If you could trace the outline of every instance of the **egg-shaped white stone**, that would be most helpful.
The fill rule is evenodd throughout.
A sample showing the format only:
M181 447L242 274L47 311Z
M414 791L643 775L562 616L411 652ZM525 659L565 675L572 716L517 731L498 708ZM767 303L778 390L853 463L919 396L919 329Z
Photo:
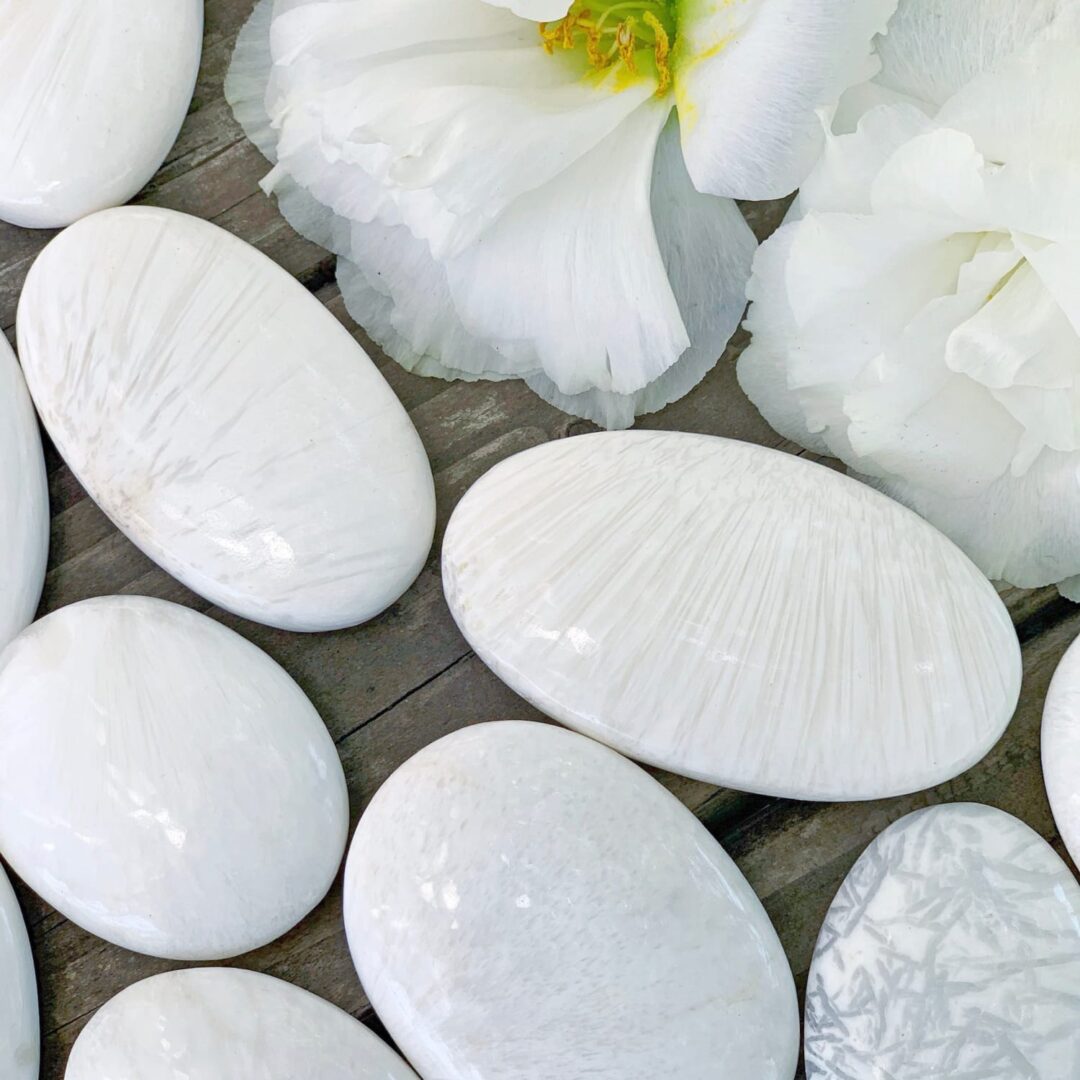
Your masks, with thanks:
M17 337L26 378L44 424L73 472L116 524L155 561L207 599L239 615L285 629L322 631L358 624L386 608L411 584L427 559L434 528L434 488L426 454L403 407L365 353L329 312L280 267L224 230L193 217L155 208L121 208L85 218L48 244L31 269L19 306Z
M5 765L0 791L0 852L24 881L68 918L98 936L138 952L175 959L216 959L235 955L269 942L293 926L323 898L337 872L348 834L348 799L340 760L318 713L288 674L255 646L213 620L180 606L145 597L106 597L72 604L33 624L0 655L0 759Z
M383 1041L347 1013L305 990L269 976L239 969L207 968L169 972L134 984L103 1005L76 1039L65 1073L66 1080L417 1080L414 1072Z
M855 864L829 910L817 943L807 985L805 1045L807 1080L1064 1080L1080 1076L1080 888L1065 864L1036 832L1003 811L973 803L933 807L904 817L879 836Z
M166 3L125 0L0 0L0 218L21 226L40 228L64 226L91 212L128 201L152 178L176 139L191 100L200 61L204 0L170 0Z
M15 895L2 867L0 867L0 1075L6 1080L38 1080L39 1050L40 1045L37 989L29 941L21 912Z
M1019 645L1008 615L994 589L960 550L916 515L862 484L802 459L750 444L699 435L643 431L589 435L542 445L500 463L471 488L453 514L443 548L443 583L453 615L469 643L502 680L546 714L639 760L727 787L804 799L863 799L916 791L953 776L977 762L999 738L1015 709L1021 678Z
M1056 824L1074 862L1080 862L1080 639L1076 639L1068 649L1057 667L1048 690L1044 706L1042 728L1042 764L1046 789Z
M799 1037L796 995L788 962L763 907L733 862L685 806L637 766L597 743L551 725L504 721L463 729L429 746L400 767L374 796L355 833L346 868L345 917L350 948L367 995L394 1039L425 1080L663 1080L791 1080L796 1067Z
M49 537L49 511L46 473L35 412L17 361L5 337L0 332L0 650L33 619L41 594L46 569Z

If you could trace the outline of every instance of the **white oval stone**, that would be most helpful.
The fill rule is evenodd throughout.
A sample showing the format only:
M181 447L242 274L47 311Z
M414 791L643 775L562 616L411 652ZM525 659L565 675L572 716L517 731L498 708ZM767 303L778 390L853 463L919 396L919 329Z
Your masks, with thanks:
M926 788L974 765L1000 737L1016 706L1021 676L1019 645L1008 615L992 586L953 544L914 514L862 484L793 456L749 444L700 435L637 431L575 437L536 447L500 463L471 488L454 512L443 546L443 580L450 609L471 646L502 680L546 714L639 760L727 787L803 799L833 800L877 798Z
M505 721L463 729L427 747L399 768L373 798L354 835L346 870L345 917L350 949L368 997L400 1048L425 1080L516 1080L536 1078L792 1080L799 1044L797 1005L790 967L765 911L734 863L686 808L638 767L599 744L553 726Z
M64 226L91 212L126 202L150 180L174 143L191 101L200 60L203 18L203 0L171 0L163 4L141 0L0 0L0 214L0 218L21 226L40 228Z
M807 985L806 1060L807 1080L960 1080L1061 1080L1080 1076L1080 888L1061 859L1032 829L1002 811L976 804L954 804L921 811L902 818L878 837L856 863L830 908L818 941Z
M1048 690L1044 706L1041 738L1044 781L1054 818L1061 836L1074 862L1080 862L1080 639L1076 639L1069 648L1058 665Z
M136 951L174 959L219 959L268 943L292 927L322 899L336 875L348 834L348 802L343 772L333 743L315 709L285 671L241 636L188 608L144 597L106 597L66 607L35 623L0 655L0 761L10 764L0 788L0 851L23 880L72 921L102 938Z
M279 266L222 229L193 217L155 208L121 208L83 219L49 244L32 267L19 305L19 352L38 411L57 448L94 499L139 548L196 592L235 614L285 629L317 631L356 625L384 610L412 583L426 560L434 530L434 487L426 455L407 414L367 355L329 312Z
M73 1045L64 1080L366 1080L417 1080L414 1072L380 1039L350 1015L311 993L272 977L240 969L205 968L170 972L133 984L104 1005L89 1022Z
M46 472L35 412L17 361L5 337L0 332L0 650L32 621L40 598L46 570L49 535L49 510Z
M7 1080L38 1080L39 1054L39 1027L37 989L29 941L21 912L16 897L4 872L0 866L0 1075Z

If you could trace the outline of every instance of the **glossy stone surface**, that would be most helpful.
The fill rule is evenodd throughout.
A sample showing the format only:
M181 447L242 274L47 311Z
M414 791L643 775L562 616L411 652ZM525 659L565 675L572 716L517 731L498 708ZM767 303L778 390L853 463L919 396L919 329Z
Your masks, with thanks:
M977 762L999 738L1016 707L1021 675L1019 647L1009 616L991 585L954 545L912 513L856 481L790 455L727 439L666 432L621 432L564 439L526 451L498 465L477 482L454 511L443 547L443 581L449 605L468 642L501 679L546 714L639 760L728 787L804 799L836 800L874 798L922 789L959 773Z
M37 1080L40 1044L37 989L29 941L18 902L2 867L0 867L0 1075L6 1080Z
M503 721L463 729L427 747L399 768L373 798L354 835L346 870L345 917L350 948L367 995L395 1041L425 1080L520 1080L524 1077L602 1080L792 1080L799 1044L797 1006L791 970L767 915L736 866L687 809L637 766L597 743L551 725Z
M154 175L174 143L191 101L202 48L203 0L170 0L165 4L139 0L0 0L0 215L1 219L30 228L61 227L91 212L128 201Z
M1022 822L994 808L958 803L920 811L899 820L874 841L853 868L829 910L817 944L807 987L806 1052L807 1080L960 1080L1062 1080L1080 1075L1080 889L1065 864L1045 842Z
M0 333L0 649L31 622L38 606L46 569L49 537L49 510L46 474L36 416L17 361L5 337Z
M1042 729L1042 763L1045 785L1057 827L1074 862L1080 861L1080 641L1074 641L1060 662L1051 682L1044 705Z
M271 941L293 926L323 898L337 871L348 835L348 805L344 777L334 746L316 710L285 671L241 636L189 609L141 596L93 599L61 609L32 625L0 657L0 761L11 764L0 787L0 851L23 880L72 921L104 939L139 952L176 959L213 959L236 955Z
M415 1073L381 1040L349 1014L300 988L269 976L238 969L205 968L171 972L131 985L103 1006L85 1027L73 1047L64 1080L411 1080L416 1080Z
M332 315L287 273L253 248L210 223L159 208L121 208L85 218L50 242L34 264L20 302L17 335L26 378L44 424L73 472L116 524L155 561L205 598L244 617L291 630L322 631L358 624L383 610L411 584L425 562L434 530L434 486L423 447L404 409L365 353Z

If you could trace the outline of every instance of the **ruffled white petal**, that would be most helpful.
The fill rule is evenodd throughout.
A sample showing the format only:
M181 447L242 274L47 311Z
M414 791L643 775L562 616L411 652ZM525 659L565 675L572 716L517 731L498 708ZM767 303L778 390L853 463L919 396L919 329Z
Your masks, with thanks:
M655 99L643 105L596 149L544 186L516 200L484 234L483 239L446 263L451 291L464 324L475 334L500 343L531 342L540 366L564 395L573 395L595 389L625 394L636 392L668 369L691 343L668 280L650 215L650 190L656 144L670 109Z
M1080 142L1076 119L1065 103L1076 98L1080 46L1037 42L928 112L906 103L879 104L862 114L856 133L828 138L825 153L800 196L801 214L760 249L750 287L752 343L740 362L740 380L761 411L782 433L817 451L824 447L865 478L911 506L953 537L988 574L1025 587L1060 582L1066 592L1080 597L1080 212Z
M498 7L507 8L523 18L538 21L555 21L561 19L569 10L572 0L484 0L484 2Z
M694 0L682 9L675 67L677 99L683 131L683 147L691 177L700 190L735 198L766 199L784 196L799 186L819 153L822 135L816 109L833 106L846 88L869 78L876 70L871 44L874 35L884 29L897 0L750 0L737 4L716 4L710 0Z
M968 133L987 160L1003 162L1018 162L1049 158L1080 163L1080 65L1077 46L1053 41L1042 41L1001 62L993 73L973 79L943 104L936 119L939 125Z
M958 544L989 577L1027 589L1062 582L1071 599L1080 599L1075 579L1080 575L1080 454L1047 451L1019 478L1007 472L985 488L960 498L955 492L942 493L899 477L868 481L926 518Z
M903 0L878 46L883 69L875 81L886 88L921 101L934 110L975 77L990 70L1017 51L1040 39L1080 41L1080 5L1068 0L907 0Z

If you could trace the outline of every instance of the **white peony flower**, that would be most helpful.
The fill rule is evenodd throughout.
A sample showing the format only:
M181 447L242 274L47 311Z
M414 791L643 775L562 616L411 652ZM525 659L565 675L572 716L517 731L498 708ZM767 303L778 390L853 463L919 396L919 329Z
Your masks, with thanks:
M874 74L871 40L886 24L895 0L279 0L262 0L240 37L225 91L247 132L276 165L266 182L294 227L339 254L339 281L351 313L395 360L423 374L468 378L521 378L552 404L619 428L685 394L713 366L739 323L755 241L732 198L766 199L793 191L821 149L815 108L835 103L844 89Z
M1080 4L989 0L906 0L889 35L883 72L871 85L852 92L840 108L851 123L863 106L855 133L829 136L822 159L803 187L790 221L759 249L750 288L752 344L739 362L740 383L775 429L809 449L838 457L856 473L919 512L957 542L990 577L1028 588L1056 582L1066 595L1080 597L1080 172ZM1010 39L1025 47L1008 55Z

